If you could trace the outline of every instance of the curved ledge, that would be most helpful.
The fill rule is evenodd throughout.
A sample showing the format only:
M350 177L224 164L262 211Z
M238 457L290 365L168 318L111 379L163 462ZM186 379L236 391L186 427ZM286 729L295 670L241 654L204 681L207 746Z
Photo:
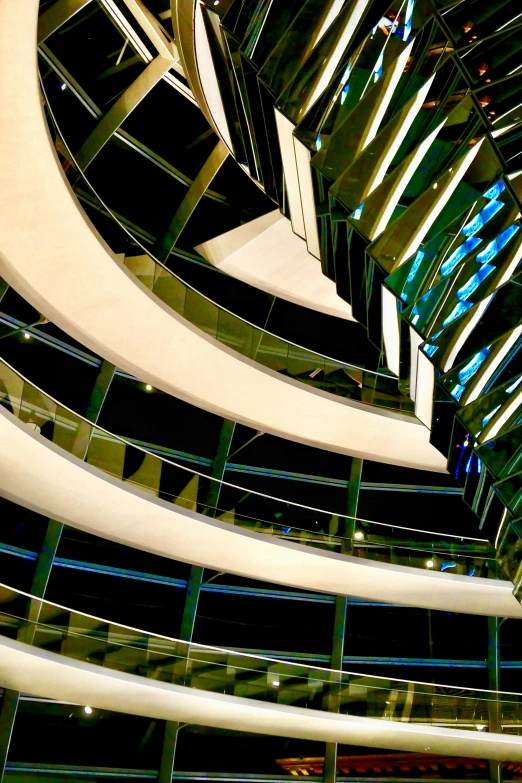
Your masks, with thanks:
M494 734L347 715L266 702L251 698L204 691L189 687L160 682L136 675L112 670L43 650L10 639L0 638L0 685L37 696L90 705L96 708L133 714L159 719L274 735L410 751L429 751L443 754L506 760L522 760L522 737Z
M29 0L21 5L17 0L5 0L0 7L0 31L4 31L0 53L0 100L3 108L0 136L0 170L3 176L0 197L0 273L9 283L58 326L108 360L166 392L218 414L263 431L314 446L369 459L437 471L445 471L445 459L429 442L429 430L399 415L381 411L316 390L303 389L300 384L245 359L196 329L168 308L138 283L101 241L76 202L56 160L46 128L39 97L35 49L38 1Z
M204 243L194 248L216 267L234 277L271 294L304 307L347 320L354 320L350 306L337 295L335 283L325 276L317 259L309 253L304 240L292 232L290 221L276 210Z
M512 594L512 584L508 582L438 572L365 560L308 547L240 529L153 497L84 463L29 429L0 407L0 495L86 532L155 554L246 577L302 589L441 610L515 618L522 618L522 607Z

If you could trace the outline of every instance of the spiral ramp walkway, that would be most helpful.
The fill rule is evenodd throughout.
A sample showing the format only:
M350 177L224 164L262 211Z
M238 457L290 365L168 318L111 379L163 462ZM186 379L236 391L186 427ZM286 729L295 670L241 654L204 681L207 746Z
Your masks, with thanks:
M190 0L172 3L180 52L187 77L206 115L233 155L245 146L251 174L290 216L293 231L305 241L360 322L366 324L371 339L384 346L388 366L401 380L415 406L416 417L432 430L432 439L448 459L448 468L465 486L465 496L504 563L510 558L521 510L521 378L517 361L521 339L519 286L522 251L518 146L521 77L517 60L519 15L511 2L478 10L479 3L412 2L383 14L379 4L364 1L324 5L314 16L310 2L282 23L275 8L234 8L219 24L232 88L225 84L219 67L208 60L215 39L205 21L213 13ZM244 82L237 62L248 60L261 95L260 99ZM522 584L518 563L511 558L513 582ZM283 190L270 174L275 169L285 178ZM238 121L245 130L239 137L232 130ZM226 100L230 93L241 99L236 105ZM450 436L447 421L455 419Z
M438 695L439 686L377 679L325 670L290 665L231 653L217 648L200 648L174 640L151 636L43 602L37 602L41 619L33 623L18 619L10 607L17 597L12 591L2 605L2 618L20 638L0 637L0 675L4 684L19 690L93 706L157 718L294 737L401 749L518 760L522 757L522 742L519 737L444 728L458 714L473 721L482 700L487 708L491 694L481 692ZM517 724L521 705L508 694L502 694L504 712ZM349 714L350 704L365 705L369 714L378 715L380 719ZM343 714L328 711L328 701L337 701ZM45 649L58 643L62 650L61 654ZM403 715L412 713L420 716L404 722ZM19 640L31 636L31 645Z
M0 273L11 286L70 336L141 380L200 407L279 436L354 457L432 471L445 472L448 458L429 440L439 373L450 374L463 346L498 293L510 286L519 262L519 244L509 248L487 297L457 313L443 327L472 310L440 352L446 360L433 370L424 334L409 332L412 348L409 381L417 418L309 388L233 351L184 320L140 280L132 261L118 259L84 216L57 164L41 111L35 55L38 3L6 0L0 5L0 98L4 108L1 124ZM306 667L160 637L70 610L2 585L0 589L0 685L9 690L158 719L322 741L503 760L522 760L521 695L449 687ZM357 558L265 535L160 499L158 488L103 472L96 464L27 428L21 405L15 418L12 389L7 388L0 411L1 453L0 495L86 532L173 559L270 582L343 596L348 595L428 608L513 618L522 616L511 582L448 574ZM467 496L497 546L503 524L516 531L518 435L518 400L512 378L488 389L497 406L489 419L481 407L458 411L456 439L478 439L465 445L466 460L448 466L466 481ZM319 267L321 256L311 186L311 150L294 136L294 129L324 92L369 5L360 0L347 4L327 75L314 80L291 124L283 115L277 121L292 227ZM204 52L191 51L192 27L203 11L182 0L174 5L183 68L192 92L231 151L234 145L216 87L202 84ZM247 269L248 242L228 236L199 247L219 267L225 257L231 274L284 297L275 270ZM381 323L389 368L400 376L401 332L397 290L376 275L382 296ZM377 145L376 98L389 102L412 53L410 43L399 51L369 103L373 137ZM482 148L479 138L440 185L441 202L431 195L441 213ZM323 295L301 294L296 299L314 309L352 319L352 310L331 298L331 285ZM422 226L401 262L410 260L407 283L411 284L421 242L429 231L429 219L421 209ZM494 356L505 359L519 338L514 326L496 337ZM498 435L510 462L499 471L498 451L487 442ZM480 486L473 485L466 467L479 460ZM411 99L418 110L427 97L429 84ZM480 393L475 386L460 397L471 405ZM361 189L365 198L379 188L374 170L372 184ZM89 422L77 416L78 437L85 435ZM161 79L174 62L171 48L161 71ZM268 239L261 230L249 243L255 261L255 241ZM483 733L484 716L501 730ZM409 102L404 110L404 134L413 112ZM500 539L507 554L512 554L513 540ZM272 223L288 233L286 217ZM491 378L496 370L485 363L482 373ZM213 382L201 384L201 366ZM510 562L510 574L518 590L517 573ZM390 164L391 152L385 143L383 155ZM353 315L359 316L360 302L353 301Z
M410 418L353 404L317 391L304 391L300 386L224 348L178 317L134 280L100 240L75 203L60 170L49 141L38 93L38 75L34 55L38 2L2 5L1 27L10 33L2 37L3 104L7 107L1 129L5 158L1 163L4 184L0 214L3 247L0 272L7 281L59 327L103 357L154 386L215 412L270 433L343 453L437 471L445 470L444 459L430 443L428 430ZM202 387L199 368L203 367L209 380Z

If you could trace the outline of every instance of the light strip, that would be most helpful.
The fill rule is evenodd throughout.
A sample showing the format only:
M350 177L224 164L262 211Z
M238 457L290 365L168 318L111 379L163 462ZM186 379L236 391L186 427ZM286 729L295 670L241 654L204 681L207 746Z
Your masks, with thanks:
M396 267L400 266L412 256L418 250L421 243L427 233L449 201L469 167L477 155L484 141L484 136L480 141L473 146L462 158L453 170L449 179L446 184L441 190L439 195L431 209L420 222L412 238L403 251L397 260Z
M422 350L418 354L416 390L415 411L416 417L429 429L431 429L434 402L433 402L435 382L435 370L434 366Z
M508 514L508 509L504 507L504 510L499 527L495 540L494 546L496 551L500 535L501 532Z
M375 112L372 117L371 121L366 127L361 139L355 156L359 155L375 138L400 79L403 74L413 46L413 40L406 47L399 57L396 60L387 70L382 78L384 79L384 88L379 98Z
M414 152L404 170L396 182L390 193L386 202L378 217L373 229L369 233L369 237L372 241L385 230L402 195L409 182L440 131L447 121L446 117L421 143Z
M496 138L507 132L518 124L517 122L508 125L504 127L491 132L491 136L492 138Z
M522 403L522 388L521 386L518 392L514 397L507 400L498 412L488 424L484 431L481 433L480 440L482 442L489 440L495 437L511 416Z
M397 300L394 294L384 286L381 287L382 309L382 325L387 367L398 376L400 371L400 335L399 316L397 308Z
M470 385L468 394L464 396L463 401L466 405L476 400L490 379L522 334L522 326L518 326L505 339L504 343L500 349L492 356L491 360L483 365L483 372L477 374L476 378L474 383Z
M328 85L345 51L353 36L366 9L369 4L369 0L356 0L353 8L347 20L343 31L330 55L327 63L311 95L299 112L299 120L306 114L309 109L316 101Z
M509 21L503 24L501 27L497 28L495 32L498 32L507 27L519 18L522 17L522 13L519 13L513 18Z
M344 0L333 0L321 27L315 39L312 44L312 50L316 46L339 14L344 4Z
M414 402L416 398L417 373L419 354L419 348L423 341L423 338L418 334L414 328L410 326L409 328L410 334L410 397Z
M435 77L434 74L418 92L405 117L404 116L384 155L379 162L371 177L369 182L361 198L361 203L381 184L386 175L387 171L411 127L423 104Z
M510 114L517 109L521 107L522 107L522 103L519 103L519 104L514 107L513 107L497 118L492 122L493 125L500 121L502 119Z
M179 81L173 73L169 72L163 76L163 80L175 89L181 94L195 105L198 106L197 102L194 97L190 88L186 86L183 82Z
M489 304L493 294L492 294L478 304L474 313L460 333L455 343L450 352L443 368L443 372L447 372L452 367L457 356L460 350L463 346Z

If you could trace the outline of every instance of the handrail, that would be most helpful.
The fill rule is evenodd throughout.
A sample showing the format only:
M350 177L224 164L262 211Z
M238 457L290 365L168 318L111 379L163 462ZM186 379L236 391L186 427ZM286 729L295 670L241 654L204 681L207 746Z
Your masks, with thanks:
M361 380L350 378L358 386L358 390L368 389L373 398L369 400L362 399L351 389L338 384L337 379L333 384L325 383L326 389L332 393L354 399L376 407L382 407L399 412L403 415L411 416L411 402L396 389L392 391L385 390L383 393L392 397L395 404L389 404L388 399L377 401L373 395L380 393L378 387L364 384L364 373L373 378L373 383L384 382L395 385L398 379L386 372L370 370L358 365L339 361L330 357L281 337L255 324L223 307L182 279L162 262L154 256L150 249L146 247L140 239L128 229L100 197L81 168L77 166L75 158L62 133L50 103L41 76L40 83L49 116L70 158L74 163L76 173L114 223L150 258L153 263L169 277L177 280L187 289L193 292L217 309L218 314L223 313L254 330L255 339L262 339L256 335L264 335L280 342L289 348L308 353L315 370L316 363L312 360L318 357L318 363L325 362L323 370L326 374L326 363L331 363L335 366L328 371L342 370L347 372L362 373ZM258 355L262 343L259 342L253 358L263 364L262 357ZM299 382L314 386L318 384L312 379L298 378ZM216 331L214 338L226 343ZM155 294L162 298L161 293L153 289ZM298 362L307 357L297 356Z
M96 443L99 438L116 442L128 449L143 455L137 470L125 480L132 484L176 503L217 516L225 515L224 521L248 528L256 527L260 531L308 544L330 547L348 546L356 548L359 556L378 555L388 549L398 551L437 554L465 559L471 557L476 561L488 556L487 552L473 553L459 551L464 542L487 544L486 540L410 528L336 513L300 504L220 480L156 454L108 431L62 405L29 381L4 360L0 358L0 375L5 391L0 390L0 405L18 409L18 417L27 423L31 413L53 423L53 437L55 423L61 428L57 435L57 445L67 448L70 452L103 470L107 474L122 478L122 472L114 468L124 466L125 454L120 451L114 466L110 465L105 454L100 453ZM296 508L321 514L333 518L352 520L360 525L378 525L385 528L398 529L434 537L439 540L415 546L411 540L387 542L381 538L373 538L370 530L361 537L340 535L301 528L298 521L278 522L271 519L260 519L245 511L208 505L204 499L199 497L199 484L187 496L182 495L192 479L218 482L220 486ZM183 489L177 495L161 487L161 474L164 465L182 471L189 481L183 480ZM157 465L155 483L147 485L139 475L139 468L147 458L150 465ZM451 538L447 545L451 551L445 551L440 539ZM329 525L332 520L324 518L324 523ZM33 427L39 426L33 421Z
M333 676L367 678L371 681L378 680L388 684L388 691L391 678L383 675L367 674L348 670L325 667L293 661L288 661L253 653L243 652L237 650L183 640L121 624L65 606L61 604L39 598L27 592L0 582L0 590L16 594L14 600L19 597L24 597L35 604L50 607L101 623L116 627L125 631L168 642L185 647L188 651L193 650L207 651L239 658L264 662L273 666L280 664L296 671L305 669L325 674L325 682L332 684L340 681ZM394 677L392 682L397 682L402 684L423 686L429 689L433 695L432 689L438 688L455 692L455 696L461 696L462 692L469 692L475 694L493 694L497 696L520 696L522 708L522 693L518 692L489 689L477 689L464 686L449 685L440 683L412 680ZM31 620L31 615L41 616L41 611L35 611L34 605L27 617L11 616L25 623L53 627L57 627L48 623ZM7 597L0 605L0 617L4 614L3 607L10 601ZM134 649L141 649L132 645L126 645ZM113 633L110 639L114 639ZM477 697L482 700L482 696Z

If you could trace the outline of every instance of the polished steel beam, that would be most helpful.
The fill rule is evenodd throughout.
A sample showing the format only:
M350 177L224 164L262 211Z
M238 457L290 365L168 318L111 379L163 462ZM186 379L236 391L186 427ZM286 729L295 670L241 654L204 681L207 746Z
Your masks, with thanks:
M167 72L172 65L172 60L158 55L148 66L102 118L94 130L86 140L76 156L76 160L81 169L85 170L125 120Z
M47 10L39 17L37 39L39 45L47 38L93 0L58 0Z
M178 208L165 234L158 240L155 250L156 257L163 262L167 259L192 215L228 156L229 152L225 144L220 140L204 163Z
M159 55L168 59L172 58L179 59L175 45L168 38L162 27L156 18L148 8L143 4L142 0L123 0L123 2L147 36L154 45ZM181 65L179 69L182 74Z

